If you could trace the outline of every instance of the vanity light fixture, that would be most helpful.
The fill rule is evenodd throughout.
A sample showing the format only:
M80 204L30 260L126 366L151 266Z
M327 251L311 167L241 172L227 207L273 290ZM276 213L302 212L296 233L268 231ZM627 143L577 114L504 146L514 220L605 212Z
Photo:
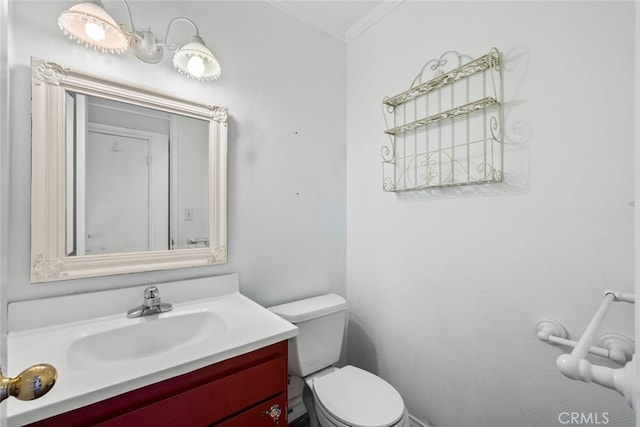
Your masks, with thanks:
M221 75L221 68L219 63L205 44L199 33L198 27L191 19L184 17L178 17L171 20L168 25L163 40L158 39L150 30L136 31L133 22L130 8L126 0L122 0L127 8L130 29L124 25L118 25L111 15L106 11L103 4L99 1L88 1L74 5L59 16L58 21L60 29L73 40L102 52L116 54L124 53L129 46L133 53L142 61L153 64L163 61L165 49L174 53L173 66L182 74L200 81L216 80ZM179 49L177 44L168 42L169 33L175 21L185 21L194 26L196 34L191 40Z

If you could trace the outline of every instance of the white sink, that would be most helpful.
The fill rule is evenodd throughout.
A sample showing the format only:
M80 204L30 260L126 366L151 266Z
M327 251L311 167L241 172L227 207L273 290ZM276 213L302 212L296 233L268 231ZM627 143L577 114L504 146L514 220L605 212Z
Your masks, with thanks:
M274 344L297 335L296 327L240 293L238 274L231 274L177 282L156 284L163 302L174 304L172 311L132 319L126 316L127 311L142 302L145 286L10 303L8 311L8 356L7 375L17 375L24 367L45 362L52 365L58 370L58 381L48 394L39 399L26 402L15 399L7 399L8 427L19 426L84 406Z
M69 368L83 370L93 369L103 365L110 365L158 355L169 351L178 349L185 346L196 345L223 332L227 326L224 320L217 314L207 311L190 311L186 310L151 315L129 320L129 325L99 331L82 336L70 344L67 355L67 361Z

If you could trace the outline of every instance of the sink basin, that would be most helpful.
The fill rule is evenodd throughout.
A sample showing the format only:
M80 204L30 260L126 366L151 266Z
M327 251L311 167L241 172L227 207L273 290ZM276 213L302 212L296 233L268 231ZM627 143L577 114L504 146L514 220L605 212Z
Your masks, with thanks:
M17 427L98 402L209 366L297 336L296 327L240 293L238 274L231 274L156 284L162 299L174 305L172 311L130 319L125 314L142 299L146 285L14 302L9 304L7 318L7 373L20 373L26 366L45 363L55 366L59 374L54 388L44 398L31 401L8 399L7 404L7 427Z
M120 363L153 356L172 351L187 346L197 344L214 336L218 335L226 329L226 325L223 319L214 313L207 311L196 312L166 313L141 317L133 320L126 326L85 334L71 343L68 348L67 361L69 368L81 370L94 369L100 365Z

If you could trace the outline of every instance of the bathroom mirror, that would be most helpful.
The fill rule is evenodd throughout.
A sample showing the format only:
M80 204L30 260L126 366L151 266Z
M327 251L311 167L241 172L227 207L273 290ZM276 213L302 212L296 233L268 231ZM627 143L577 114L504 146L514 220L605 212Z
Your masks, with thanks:
M32 190L31 223L31 282L40 282L225 263L227 259L226 244L226 202L227 110L221 107L196 103L144 88L78 72L38 58L32 58Z

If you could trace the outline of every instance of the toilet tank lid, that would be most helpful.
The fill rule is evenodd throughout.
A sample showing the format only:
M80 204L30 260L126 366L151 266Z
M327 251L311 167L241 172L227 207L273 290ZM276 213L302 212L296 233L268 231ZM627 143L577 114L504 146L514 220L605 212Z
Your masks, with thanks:
M326 315L346 310L347 305L345 299L338 295L334 293L318 296L270 307L268 309L288 321L295 324Z

